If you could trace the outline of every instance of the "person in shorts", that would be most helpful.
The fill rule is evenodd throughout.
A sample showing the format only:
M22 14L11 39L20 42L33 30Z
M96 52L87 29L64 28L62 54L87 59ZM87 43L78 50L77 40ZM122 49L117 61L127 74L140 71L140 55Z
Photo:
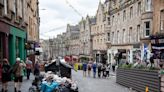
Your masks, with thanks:
M86 77L87 65L84 61L83 66L83 76Z
M18 59L17 57L16 62L13 69L14 75L14 79L15 77L14 82L15 90L14 88L15 92L21 92L20 88L21 90L21 86L23 81L24 69L26 66L26 65L22 60L21 61L19 57Z

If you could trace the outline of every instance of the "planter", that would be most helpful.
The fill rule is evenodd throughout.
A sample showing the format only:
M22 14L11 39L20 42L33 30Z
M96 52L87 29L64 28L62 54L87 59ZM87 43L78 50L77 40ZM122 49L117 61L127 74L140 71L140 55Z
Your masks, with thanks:
M128 69L118 68L117 71L116 78L116 82L121 85L128 87L140 92L144 92L146 87L147 85L149 89L149 92L160 92L160 80L158 70L149 70L133 69Z

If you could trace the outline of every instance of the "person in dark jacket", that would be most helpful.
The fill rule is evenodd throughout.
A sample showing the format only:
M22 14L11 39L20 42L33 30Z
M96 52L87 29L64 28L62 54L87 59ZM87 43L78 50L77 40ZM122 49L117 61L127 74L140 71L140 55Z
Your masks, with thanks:
M87 65L84 61L82 68L83 66L83 77L86 77Z
M100 79L101 75L102 64L100 63L99 62L97 67L98 69L98 76Z
M93 77L96 78L96 70L97 66L95 61L92 66L93 70Z
M39 70L40 66L38 61L37 60L34 66L34 74L35 76L39 76L40 74L40 68Z
M7 59L3 59L2 68L2 91L0 92L7 92L7 90L8 82L11 81L11 77L10 74L11 68Z

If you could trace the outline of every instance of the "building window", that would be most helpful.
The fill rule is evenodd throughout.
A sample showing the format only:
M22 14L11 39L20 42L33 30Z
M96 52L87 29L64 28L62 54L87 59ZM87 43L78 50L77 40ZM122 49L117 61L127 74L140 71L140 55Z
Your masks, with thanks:
M1 6L0 8L0 16L4 15L3 14L3 10Z
M101 20L101 14L99 14L99 23Z
M161 10L160 15L160 28L163 33L164 31L164 10Z
M23 1L25 0L21 0L21 17L24 18L24 2Z
M141 13L141 2L138 3L137 14L140 15Z
M108 17L108 25L110 25L110 17Z
M110 41L110 33L108 33L108 37L107 35L108 38L108 41Z
M8 0L4 0L4 14L7 15L8 13Z
M118 30L116 35L117 41L118 45L119 43L119 32Z
M123 14L123 21L125 21L126 17L126 11L124 9Z
M137 36L136 39L137 37L136 42L138 42L140 41L140 25L137 25L137 34L136 34Z
M146 21L148 22L145 22L145 36L149 36L150 34L150 21Z
M152 1L153 0L145 0L145 11L151 11Z
M125 33L125 29L123 29L123 34L122 43L125 43L125 37L126 37Z
M133 16L133 7L130 7L130 18L134 17Z
M133 42L132 41L132 36L131 38L132 33L131 35L132 31L132 27L130 27L129 30L129 43Z
M114 15L112 18L112 24L114 24Z
M112 35L111 39L112 37L112 43L114 43L114 33L113 31L111 37Z

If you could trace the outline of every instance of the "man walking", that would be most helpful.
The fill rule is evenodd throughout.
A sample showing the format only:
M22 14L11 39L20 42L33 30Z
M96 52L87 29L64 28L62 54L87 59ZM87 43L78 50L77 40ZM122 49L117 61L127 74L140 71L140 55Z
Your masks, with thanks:
M83 66L83 76L86 77L87 65L84 61L82 68Z
M92 66L93 70L93 77L96 78L96 68L97 66L95 61Z
M26 65L27 77L28 81L30 79L30 75L32 66L32 61L27 58L26 61Z
M24 73L23 68L27 66L26 65L23 61L21 61L19 57L18 59L17 57L16 62L13 69L14 75L15 80L14 78L14 80L15 92L21 92L20 88L21 90L21 87L23 81L23 77Z
M101 73L102 65L101 63L98 63L98 77L100 78L101 77Z

